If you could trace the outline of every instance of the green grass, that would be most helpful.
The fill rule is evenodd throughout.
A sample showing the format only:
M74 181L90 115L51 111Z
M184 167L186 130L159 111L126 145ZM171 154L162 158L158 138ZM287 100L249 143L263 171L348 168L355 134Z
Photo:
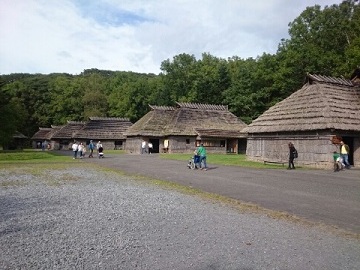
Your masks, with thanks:
M60 162L73 162L73 161L70 156L64 156L59 154L55 152L49 151L27 150L23 151L0 151L0 163L14 163L18 162L25 163L32 163L55 162L53 163Z
M254 168L282 168L286 167L279 164L265 164L262 162L250 161L246 160L246 155L244 154L208 154L207 158L207 162L208 164L212 164L232 166L236 166ZM191 154L160 154L161 158L167 159L180 160L188 160L191 156Z

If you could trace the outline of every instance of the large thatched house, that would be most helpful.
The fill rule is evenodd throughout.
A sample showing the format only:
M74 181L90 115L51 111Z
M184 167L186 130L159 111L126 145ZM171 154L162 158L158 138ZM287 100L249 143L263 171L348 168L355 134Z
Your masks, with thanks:
M300 156L295 161L300 164L318 167L329 167L332 163L332 152L340 149L337 144L339 138L349 145L351 150L349 161L356 166L360 166L360 88L356 82L359 78L355 73L351 80L308 74L306 83L302 88L269 109L242 131L249 133L246 154L250 160L288 161L288 142L293 142Z
M83 126L74 134L73 138L84 143L89 144L90 140L94 140L94 143L100 141L105 149L124 149L126 138L124 135L124 133L132 124L128 118L122 118L90 117L90 120Z
M154 147L153 152L183 153L192 152L201 142L206 146L209 152L216 152L221 153L232 152L236 153L245 151L246 147L246 140L241 132L246 125L237 117L228 110L227 106L219 105L184 103L177 103L177 107L159 106L150 106L151 110L133 125L125 133L127 139L125 148L128 153L140 153L142 141L151 142Z

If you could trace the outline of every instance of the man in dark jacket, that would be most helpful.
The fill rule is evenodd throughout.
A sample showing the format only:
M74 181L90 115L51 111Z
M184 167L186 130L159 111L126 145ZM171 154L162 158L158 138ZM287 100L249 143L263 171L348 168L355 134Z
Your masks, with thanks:
M287 170L288 169L295 169L294 162L293 163L296 154L297 152L297 151L294 146L290 141L288 145L289 149L289 162Z

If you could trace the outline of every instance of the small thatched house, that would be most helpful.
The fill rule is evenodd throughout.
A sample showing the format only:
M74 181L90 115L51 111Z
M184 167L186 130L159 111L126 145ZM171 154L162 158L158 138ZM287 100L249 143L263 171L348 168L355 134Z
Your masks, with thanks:
M231 152L235 153L244 152L246 148L246 140L241 132L246 125L237 117L228 110L227 106L219 105L184 103L177 103L177 107L159 106L150 106L151 110L133 125L125 133L127 139L125 148L127 152L134 153L140 153L142 141L151 142L153 145L153 152L186 153L192 153L197 146L202 143L206 146L208 151L222 153Z
M51 148L54 149L59 150L63 149L66 150L71 149L72 144L73 144L75 136L74 136L85 124L85 122L71 121L67 121L67 124L58 128L54 129L53 134L51 134L51 144L52 144Z
M39 130L33 135L31 139L32 143L32 148L40 149L43 148L49 149L53 149L56 142L52 141L52 137L54 133L55 133L63 127L64 126L53 126L50 128L39 127Z
M330 167L333 161L332 152L340 149L335 138L340 138L350 146L351 152L349 158L350 163L356 166L360 166L360 88L356 83L357 75L350 80L308 74L306 84L299 90L266 111L242 131L248 133L247 149L246 154L250 160L288 161L288 142L293 142L300 156L295 161L300 164L318 167Z
M3 145L1 145L3 150L13 150L22 149L26 147L28 141L28 137L21 133L17 131L16 130L12 137L11 141Z
M88 122L79 129L73 136L75 140L81 141L87 144L92 140L95 144L100 140L105 150L106 149L124 149L126 138L124 135L124 133L132 124L128 118L117 118L95 117L90 117Z

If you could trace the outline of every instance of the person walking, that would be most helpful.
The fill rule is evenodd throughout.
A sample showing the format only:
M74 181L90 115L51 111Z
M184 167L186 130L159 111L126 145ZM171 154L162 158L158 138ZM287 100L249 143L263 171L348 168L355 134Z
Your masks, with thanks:
M288 143L289 151L289 162L287 170L288 169L295 169L294 163L294 159L297 155L297 151L294 146L291 142Z
M83 157L84 147L83 143L80 143L78 146L78 150L80 159L84 158Z
M339 143L341 144L340 149L340 153L342 160L343 158L343 163L344 163L346 168L349 169L350 169L350 164L348 160L349 153L350 151L349 146L342 141Z
M100 157L100 153L99 155L100 151L102 154L103 148L101 141L98 141L98 143L96 145L98 157ZM101 147L101 152L100 150Z
M148 144L149 153L150 155L153 151L153 145L150 141Z
M73 159L76 159L77 158L78 148L79 145L78 142L75 141L72 146L73 154Z
M203 170L207 171L207 166L206 159L207 155L206 150L203 144L204 143L201 143L199 149L198 147L197 153L200 157L199 164L200 169ZM202 166L203 163L203 168Z
M146 145L147 145L145 140L143 140L141 146L141 154L147 153L146 152Z
M88 146L90 151L89 156L89 158L93 158L94 145L93 140L90 140L89 146Z

